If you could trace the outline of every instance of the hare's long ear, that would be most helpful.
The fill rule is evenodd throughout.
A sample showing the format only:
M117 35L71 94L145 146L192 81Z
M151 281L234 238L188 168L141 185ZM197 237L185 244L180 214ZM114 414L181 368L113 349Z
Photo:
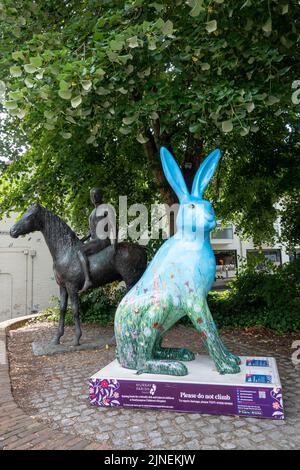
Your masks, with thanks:
M189 197L190 195L183 177L182 173L178 165L173 157L169 151L165 147L161 147L160 152L163 169L166 178L172 188L178 197L180 202Z
M215 149L214 151L209 154L209 155L204 161L199 168L195 176L193 183L191 194L196 197L202 198L204 192L215 171L219 161L221 154L219 149Z

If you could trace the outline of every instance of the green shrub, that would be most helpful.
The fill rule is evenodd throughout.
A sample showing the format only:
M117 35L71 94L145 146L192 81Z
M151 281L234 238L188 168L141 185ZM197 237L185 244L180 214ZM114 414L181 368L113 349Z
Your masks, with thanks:
M95 289L82 294L80 298L80 309L81 321L85 323L96 323L102 326L105 326L113 323L116 309L119 303L125 294L126 290L125 288L120 288L116 282L107 286Z
M300 258L290 263L284 265L277 268L273 266L265 266L265 270L257 271L251 266L244 268L230 284L231 290L223 292L211 292L208 297L208 301L210 308L215 320L219 327L247 327L259 325L271 328L277 333L282 334L292 331L300 330Z
M125 294L125 288L118 287L118 283L113 283L104 287L100 287L84 293L80 295L80 318L82 323L95 323L102 326L106 326L113 323L115 311L117 306ZM57 298L57 305L43 310L39 315L38 320L43 321L45 320L58 322L59 318L59 304ZM73 325L74 323L70 306L68 307L65 318L65 325Z

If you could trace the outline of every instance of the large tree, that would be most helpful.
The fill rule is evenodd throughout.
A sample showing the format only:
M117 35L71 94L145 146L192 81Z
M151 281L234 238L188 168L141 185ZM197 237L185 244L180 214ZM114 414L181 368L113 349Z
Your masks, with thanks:
M154 200L153 181L160 191L163 201L172 204L176 197L165 183L158 156L159 147L164 144L177 155L189 185L205 153L217 145L221 147L224 157L222 167L238 175L242 168L241 161L251 155L250 148L246 157L241 153L254 141L252 150L263 147L270 128L285 128L296 105L291 102L292 86L299 77L299 3L276 0L227 0L169 0L161 2L94 0L53 1L3 0L0 6L3 27L1 51L0 91L4 108L10 115L4 122L2 131L10 137L5 145L5 155L13 161L3 173L1 207L5 211L10 207L22 208L33 198L67 209L67 215L80 214L86 201L86 187L99 181L105 186L112 201L118 193ZM220 170L217 191L213 188L212 195L220 199L230 191L240 200L240 211L233 205L224 205L226 215L239 219L243 228L254 209L241 196L241 180L224 178ZM260 203L268 209L275 193L272 185L272 197L260 196ZM257 167L257 160L249 160L249 179ZM261 240L271 231L262 231L255 234ZM273 162L277 157L271 148L269 154ZM122 175L122 168L127 168L127 177ZM252 224L252 235L259 225Z

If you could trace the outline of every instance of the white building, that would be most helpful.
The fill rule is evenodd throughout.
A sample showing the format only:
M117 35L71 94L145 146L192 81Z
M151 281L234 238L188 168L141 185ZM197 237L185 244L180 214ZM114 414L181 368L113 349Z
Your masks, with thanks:
M52 304L51 299L58 296L58 289L52 270L52 260L47 246L41 233L37 232L16 239L10 238L9 231L15 220L16 216L0 221L0 321L36 312ZM211 238L212 246L216 256L217 268L217 277L226 279L234 276L242 258L246 258L248 253L255 251L255 247L251 241L244 242L235 234L233 225L229 225L213 233ZM289 257L284 248L278 244L273 246L262 246L266 256L277 264L288 262Z
M225 228L221 228L219 223L219 228L212 233L211 238L212 246L216 257L217 269L217 277L233 277L241 262L246 259L252 253L258 253L258 248L254 246L254 245L252 240L243 240L235 233L233 224L228 224ZM262 250L266 258L278 265L280 265L289 261L290 257L285 247L279 244L271 245L262 245ZM275 226L277 233L280 229L279 225Z
M9 229L13 225L16 215L8 220L0 220L0 321L37 312L42 309L49 306L52 296L58 296L58 288L53 275L52 266L52 260L47 246L41 233L37 232L16 239L10 238Z

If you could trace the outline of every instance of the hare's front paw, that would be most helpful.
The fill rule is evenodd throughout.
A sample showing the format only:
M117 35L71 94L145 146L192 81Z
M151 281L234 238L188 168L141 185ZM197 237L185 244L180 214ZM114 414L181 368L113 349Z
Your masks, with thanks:
M216 364L216 367L219 373L223 375L224 374L236 374L240 372L239 362L237 362L237 359L240 359L235 356L232 355L234 358L229 357L225 360Z
M179 376L183 376L188 374L188 371L185 365L179 362L175 361L152 360L148 360L143 363L142 367L138 367L137 374L148 373L155 374L159 374Z
M195 360L195 356L193 352L185 348L159 348L154 352L154 356L156 359L167 360L189 361Z
M241 363L241 360L239 356L233 355L235 354L230 353L231 359L238 365L242 364Z

